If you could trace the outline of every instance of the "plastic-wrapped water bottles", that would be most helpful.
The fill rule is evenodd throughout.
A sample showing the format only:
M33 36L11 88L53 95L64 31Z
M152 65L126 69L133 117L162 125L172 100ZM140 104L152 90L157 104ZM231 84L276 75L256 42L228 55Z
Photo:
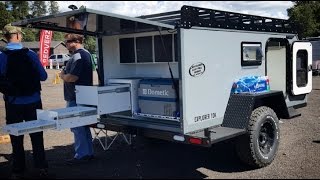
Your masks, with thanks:
M265 92L270 91L270 89L269 80L267 76L249 76L238 79L234 82L231 91L231 93L250 93Z

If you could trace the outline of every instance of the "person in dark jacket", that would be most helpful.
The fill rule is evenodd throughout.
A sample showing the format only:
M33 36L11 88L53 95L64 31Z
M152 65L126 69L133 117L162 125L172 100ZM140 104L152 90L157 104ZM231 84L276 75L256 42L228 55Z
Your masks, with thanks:
M0 55L0 74L6 76L11 84L7 93L4 94L3 98L5 102L6 120L6 124L10 124L33 120L37 120L36 109L42 109L41 92L41 85L40 81L45 81L47 78L47 74L41 63L37 54L31 50L24 48L21 43L24 34L20 28L8 24L3 28L2 33L8 43ZM26 167L24 147L23 143L24 139L23 135L18 136L10 135L12 147L12 178L16 178L23 177ZM48 164L46 159L44 147L43 132L38 132L30 134L32 145L34 165L39 171L39 176L45 177L48 176Z
M76 101L75 89L75 85L93 86L93 78L92 65L91 54L87 50L83 48L83 41L84 39L82 35L72 34L65 34L65 42L67 49L73 53L70 59L67 63L65 69L61 71L60 76L64 83L64 98L67 103L66 107L70 107L77 106ZM93 150L92 137L90 129L88 126L79 127L71 128L71 130L74 134L74 138L75 142L74 146L75 150L75 154L73 158L67 161L68 164L72 164L85 162L89 160L93 159Z

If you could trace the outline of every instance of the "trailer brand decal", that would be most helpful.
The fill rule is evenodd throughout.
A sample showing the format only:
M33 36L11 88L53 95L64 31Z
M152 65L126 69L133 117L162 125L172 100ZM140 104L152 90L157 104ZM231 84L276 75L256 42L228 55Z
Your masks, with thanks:
M161 90L163 91L148 89L143 89L142 91L143 95L152 95L165 96L169 96L168 91L169 90Z
M189 74L194 77L196 77L202 75L205 71L205 65L203 63L199 62L194 64L189 68Z
M205 120L212 119L216 117L216 113L209 113L211 114L207 114L200 116L198 116L194 117L194 122L204 121Z

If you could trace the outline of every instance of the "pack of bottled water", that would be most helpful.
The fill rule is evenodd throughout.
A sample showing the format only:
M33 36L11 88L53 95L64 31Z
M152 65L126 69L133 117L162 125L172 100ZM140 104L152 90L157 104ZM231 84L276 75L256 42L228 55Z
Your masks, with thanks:
M269 79L268 76L247 76L236 80L233 84L231 91L231 93L252 93L265 92L270 91Z

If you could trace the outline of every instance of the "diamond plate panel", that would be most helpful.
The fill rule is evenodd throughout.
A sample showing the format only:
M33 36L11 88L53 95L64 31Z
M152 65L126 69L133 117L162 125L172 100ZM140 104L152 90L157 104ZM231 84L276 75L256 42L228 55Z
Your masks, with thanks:
M246 128L251 115L255 100L255 97L250 95L244 94L232 94L229 99L224 118L222 125L222 127L228 127L233 128L244 129Z

